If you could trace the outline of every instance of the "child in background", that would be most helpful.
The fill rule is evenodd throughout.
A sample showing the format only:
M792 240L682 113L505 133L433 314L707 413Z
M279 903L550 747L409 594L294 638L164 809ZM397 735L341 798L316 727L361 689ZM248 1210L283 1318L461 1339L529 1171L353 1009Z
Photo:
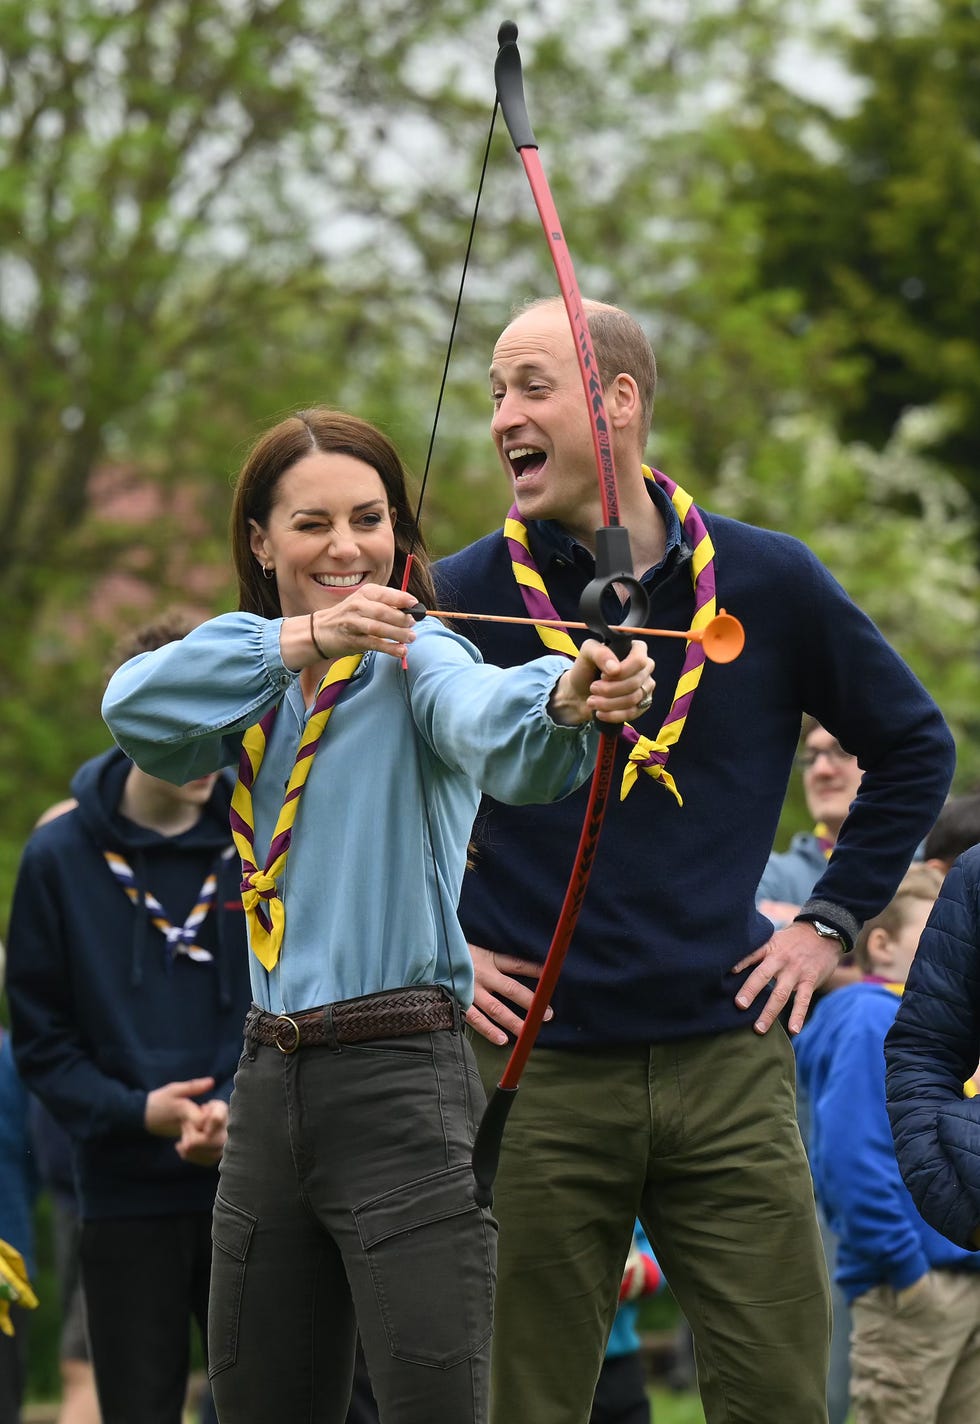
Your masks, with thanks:
M659 1292L666 1283L641 1224L636 1221L630 1250L625 1264L619 1297L619 1307L613 1323L595 1393L590 1424L650 1424L651 1417L640 1341L636 1327L640 1301Z
M854 947L863 974L862 981L820 1000L808 1031L796 1041L799 1075L812 1105L811 1165L817 1196L839 1241L836 1277L852 1309L851 1398L855 1424L975 1424L980 1380L980 1257L951 1244L920 1219L900 1176L886 1110L883 1050L920 937L942 883L941 873L922 864L911 867L887 908L866 924Z

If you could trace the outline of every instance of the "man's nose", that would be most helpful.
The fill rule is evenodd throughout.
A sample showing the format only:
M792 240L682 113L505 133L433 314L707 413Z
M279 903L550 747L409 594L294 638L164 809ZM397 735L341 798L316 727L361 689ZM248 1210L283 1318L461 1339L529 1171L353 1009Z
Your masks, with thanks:
M515 394L509 392L497 399L491 423L491 428L494 433L501 434L516 427L522 423L524 418L520 403Z

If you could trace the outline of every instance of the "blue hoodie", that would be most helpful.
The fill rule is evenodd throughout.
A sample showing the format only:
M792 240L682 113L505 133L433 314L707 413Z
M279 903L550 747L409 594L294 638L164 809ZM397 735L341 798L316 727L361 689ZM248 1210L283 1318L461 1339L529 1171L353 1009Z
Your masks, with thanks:
M951 1244L921 1219L900 1176L885 1103L884 1039L899 1009L900 995L894 988L870 979L829 994L816 1005L810 1022L795 1041L800 1080L810 1097L812 1116L810 1159L816 1193L830 1226L839 1239L836 1277L849 1303L875 1286L886 1285L902 1291L932 1269L980 1270L980 1257Z
M218 1170L185 1163L176 1154L173 1140L149 1134L143 1124L147 1092L169 1082L211 1075L217 1084L212 1095L228 1099L242 1046L243 1024L250 1000L244 919L239 892L240 866L234 857L221 858L230 843L228 782L219 779L197 825L172 839L134 824L116 810L132 763L115 747L81 767L71 786L77 807L36 830L25 847L15 889L8 940L7 982L15 1056L23 1081L74 1139L74 1163L83 1217L156 1215L211 1209ZM105 849L125 856L140 886L152 891L174 921L184 922L210 869L219 867L216 902L198 931L197 942L214 956L210 963L166 954L164 938L142 906L134 906L106 865Z

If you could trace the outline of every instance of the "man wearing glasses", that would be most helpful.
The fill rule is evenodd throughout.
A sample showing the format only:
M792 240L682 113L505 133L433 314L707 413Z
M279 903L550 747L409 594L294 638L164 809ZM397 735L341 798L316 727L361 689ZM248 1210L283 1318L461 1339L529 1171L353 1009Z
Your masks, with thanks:
M815 823L812 831L794 834L788 851L772 853L757 891L757 906L771 920L777 929L791 922L799 912L825 868L851 804L856 797L863 773L855 756L845 751L834 736L809 715L804 718L797 764L802 770L804 791L808 810ZM848 982L850 975L845 964L843 982ZM835 979L825 987L836 987Z

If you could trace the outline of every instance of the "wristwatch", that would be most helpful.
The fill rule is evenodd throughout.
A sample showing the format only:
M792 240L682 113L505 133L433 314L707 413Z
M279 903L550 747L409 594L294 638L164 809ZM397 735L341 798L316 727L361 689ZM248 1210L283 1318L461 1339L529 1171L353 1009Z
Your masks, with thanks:
M821 938L833 939L837 940L842 953L847 953L847 947L842 934L838 929L818 919L805 919L798 922L809 924Z

